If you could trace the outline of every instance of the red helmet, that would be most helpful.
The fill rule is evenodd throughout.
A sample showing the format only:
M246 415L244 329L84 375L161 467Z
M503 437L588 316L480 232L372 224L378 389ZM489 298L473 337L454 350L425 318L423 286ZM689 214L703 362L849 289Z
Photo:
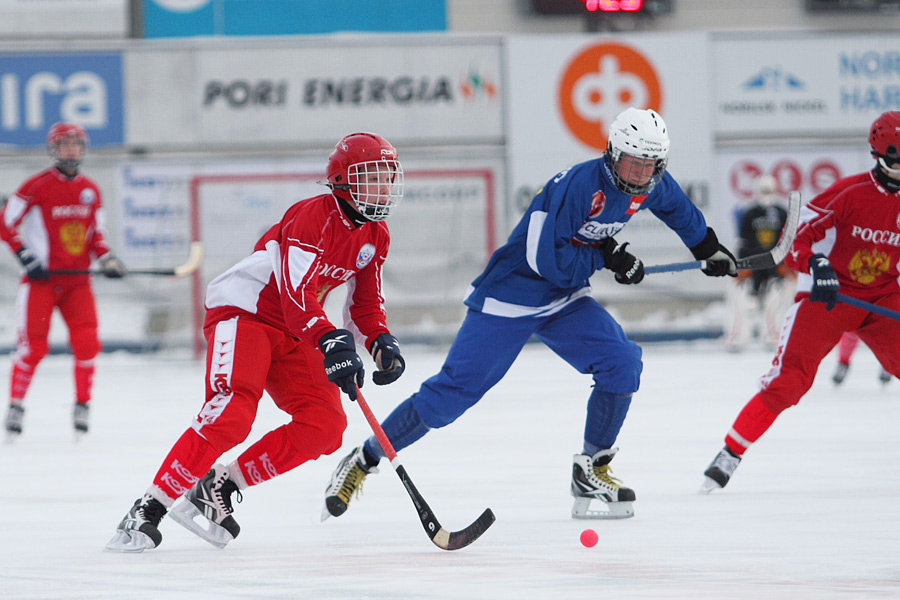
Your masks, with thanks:
M894 111L881 114L872 124L869 135L869 142L872 154L882 163L886 160L888 164L900 162L900 112Z
M332 188L334 195L347 201L353 202L359 212L370 221L378 221L386 219L403 196L403 169L397 157L397 151L389 142L380 136L370 133L354 133L344 137L336 144L335 149L330 155L326 171L328 184Z
M88 143L88 137L83 127L77 124L68 122L58 122L51 126L47 136L47 145L49 153L59 167L65 170L72 171L76 171L81 161L81 155L77 158L71 158L61 159L59 155L59 144L65 140L74 140L82 146L82 154Z

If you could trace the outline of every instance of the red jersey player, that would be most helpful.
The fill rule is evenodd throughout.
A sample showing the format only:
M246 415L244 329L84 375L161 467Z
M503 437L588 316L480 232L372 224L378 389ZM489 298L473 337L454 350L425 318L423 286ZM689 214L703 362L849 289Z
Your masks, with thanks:
M77 436L87 432L95 358L101 347L97 334L98 322L89 275L52 275L51 270L88 270L93 256L99 258L106 277L121 278L125 273L121 263L113 256L106 241L100 193L96 183L78 171L88 140L82 126L72 123L56 123L49 130L47 144L54 166L31 177L6 201L0 221L0 236L10 247L25 268L16 302L17 347L13 360L10 384L10 401L5 426L9 440L21 434L24 414L23 402L36 368L48 351L48 335L53 309L58 308L68 328L72 352L74 356L75 404L73 410L73 425Z
M872 170L840 180L807 204L803 211L797 236L785 263L799 273L797 300L788 312L771 370L760 379L760 390L741 411L725 438L725 446L706 470L703 491L708 492L725 486L748 448L771 426L781 412L797 403L812 385L820 362L833 349L845 332L855 332L872 351L887 371L896 376L900 373L900 321L838 302L838 290L846 295L897 311L900 307L900 290L898 286L900 249L900 112L886 112L876 119L870 129L869 142L876 164Z
M396 340L387 329L381 289L381 275L390 240L385 220L402 196L403 173L395 148L382 137L368 133L355 133L341 139L328 159L327 180L332 192L298 202L259 239L252 254L210 282L207 292L204 330L207 340L206 399L198 415L166 456L145 495L133 504L106 548L113 551L138 552L158 546L162 538L157 525L182 494L186 498L171 511L172 518L216 546L223 547L241 530L232 515L231 494L270 479L340 447L346 423L338 387L355 400L357 385L363 386L363 364L355 349L358 343L371 352L377 368L372 381L380 385L394 382L406 367ZM291 419L288 423L264 435L229 465L214 464L222 454L247 439L264 390ZM331 290L345 283L349 287L344 313L346 329L337 329L323 312L322 304ZM193 520L202 515L203 527Z

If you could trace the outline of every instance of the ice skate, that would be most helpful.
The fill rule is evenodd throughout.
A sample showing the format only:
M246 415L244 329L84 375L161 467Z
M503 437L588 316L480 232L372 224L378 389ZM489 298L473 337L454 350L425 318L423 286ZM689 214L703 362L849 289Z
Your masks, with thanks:
M11 443L22 433L22 429L24 413L24 407L16 403L10 403L6 417L5 426L6 435L5 439L7 443Z
M137 499L134 504L119 524L115 536L106 544L106 550L115 552L134 553L157 547L162 542L162 536L158 529L158 525L167 511L165 507L157 500L147 493L141 498Z
M879 381L884 385L889 383L893 377L891 373L886 370L882 368L879 374Z
M75 402L72 415L73 419L73 425L76 442L82 436L88 432L89 424L89 405L85 403Z
M706 495L715 490L720 489L725 487L736 469L742 458L742 457L735 454L725 446L718 454L708 467L704 473L704 481L699 492Z
M834 372L832 376L832 380L835 385L841 385L845 379L849 370L849 363L838 362Z
M624 486L620 480L612 476L609 464L619 449L615 448L600 451L592 456L584 454L573 455L573 470L571 488L571 494L575 497L571 517L578 519L622 519L634 516L633 505L636 496L633 490ZM597 501L601 503L591 510L591 501Z
M236 492L238 503L242 498L236 484L230 479L227 467L217 464L185 494L183 500L174 507L171 512L172 519L216 547L223 548L240 533L240 527L232 515L233 511L231 495ZM194 520L198 516L206 519L206 523L199 523Z
M359 446L341 460L334 472L325 492L325 506L322 512L321 520L323 521L332 516L341 516L347 509L352 497L357 496L361 493L363 481L367 475L379 472L376 466L368 466L363 451L363 446Z

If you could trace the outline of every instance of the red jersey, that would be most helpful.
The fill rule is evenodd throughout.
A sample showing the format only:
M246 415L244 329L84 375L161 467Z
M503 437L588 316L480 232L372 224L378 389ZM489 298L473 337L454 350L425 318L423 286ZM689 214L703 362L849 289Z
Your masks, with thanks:
M253 253L213 280L207 288L205 326L239 315L247 313L316 347L320 336L336 328L328 319L322 306L330 291L344 283L350 286L344 311L346 328L353 332L359 344L367 349L378 335L388 332L382 294L382 270L390 242L389 230L384 222L369 222L357 227L345 216L334 196L326 194L298 202L288 209L280 222L271 227L256 244Z
M812 284L807 261L814 254L821 253L828 257L840 283L840 292L870 302L886 295L900 291L898 265L900 258L900 192L891 193L878 183L871 172L865 172L838 181L807 204L802 211L798 233L791 251L785 259L786 265L802 273L798 278L798 293L808 293Z
M23 246L27 247L47 269L68 269L85 270L89 268L92 256L99 256L110 251L105 238L105 225L99 189L95 182L80 173L70 180L56 168L50 168L27 179L14 195L10 196L2 212L0 223L0 237L16 252Z

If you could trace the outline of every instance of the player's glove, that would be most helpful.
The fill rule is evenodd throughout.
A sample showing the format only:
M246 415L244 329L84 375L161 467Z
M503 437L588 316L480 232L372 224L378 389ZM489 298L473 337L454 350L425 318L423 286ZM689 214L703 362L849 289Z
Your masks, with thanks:
M15 253L24 268L26 276L32 281L47 280L49 276L47 272L37 257L31 253L29 249L23 246Z
M602 250L606 268L616 273L615 280L621 284L636 284L643 280L644 274L644 265L639 259L626 251L629 242L619 245L612 237L608 237L597 246Z
M705 260L707 264L705 268L701 269L704 274L708 276L719 277L727 275L733 277L737 276L736 260L733 254L724 246L719 242L713 229L708 227L706 236L700 243L690 248L690 250L696 260Z
M113 279L119 279L125 277L126 273L125 269L121 262L112 253L108 252L99 257L101 264L103 275L108 278Z
M386 385L394 382L402 375L405 369L405 361L401 354L399 344L393 335L386 333L381 333L371 345L371 353L377 369L371 378L376 385Z
M325 372L329 380L335 384L354 401L357 399L357 387L362 387L364 382L364 371L363 362L356 352L354 339L352 333L345 329L337 329L323 335L319 340L318 344L325 357L324 362Z
M839 282L835 273L827 257L822 254L815 254L809 260L809 269L813 280L809 298L813 302L821 302L825 304L828 311L832 310L837 302L837 297L839 289Z

